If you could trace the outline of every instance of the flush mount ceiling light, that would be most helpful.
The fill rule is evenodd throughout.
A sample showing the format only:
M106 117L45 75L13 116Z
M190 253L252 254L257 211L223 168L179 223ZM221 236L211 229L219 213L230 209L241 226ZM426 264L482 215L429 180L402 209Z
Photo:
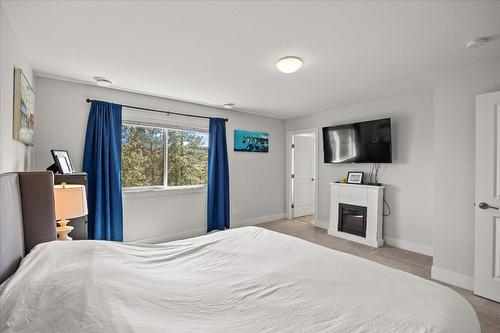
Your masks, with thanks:
M222 104L222 107L225 109L231 109L233 108L235 104L233 103L226 103Z
M94 77L94 79L98 85L107 87L112 85L112 82L109 80L105 78L101 77Z
M280 71L287 74L296 72L301 67L303 62L302 59L296 56L287 56L281 58L277 61L276 66Z

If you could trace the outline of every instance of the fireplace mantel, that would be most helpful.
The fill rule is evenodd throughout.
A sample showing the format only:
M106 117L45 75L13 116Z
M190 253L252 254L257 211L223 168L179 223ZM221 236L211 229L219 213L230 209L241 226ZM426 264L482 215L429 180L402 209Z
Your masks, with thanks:
M330 221L328 230L328 234L374 247L379 247L384 245L382 232L383 228L383 206L384 186L360 185L354 184L330 183L331 190L330 211ZM366 207L366 238L349 233L339 231L339 204L343 204Z

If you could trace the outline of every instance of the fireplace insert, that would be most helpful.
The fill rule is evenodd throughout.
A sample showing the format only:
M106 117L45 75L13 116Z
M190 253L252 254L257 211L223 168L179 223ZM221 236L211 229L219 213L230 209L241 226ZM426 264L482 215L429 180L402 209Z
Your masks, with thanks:
M366 237L366 221L367 209L366 207L339 203L339 210L338 231L344 232L352 234L363 237Z

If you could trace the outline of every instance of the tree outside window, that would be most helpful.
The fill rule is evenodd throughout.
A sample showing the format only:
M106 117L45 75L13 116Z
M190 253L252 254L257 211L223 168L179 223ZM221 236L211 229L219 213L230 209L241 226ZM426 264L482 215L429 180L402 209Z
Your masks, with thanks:
M204 132L151 127L123 124L122 129L122 187L150 187L155 186L166 187L206 184L207 180L208 158L208 134Z

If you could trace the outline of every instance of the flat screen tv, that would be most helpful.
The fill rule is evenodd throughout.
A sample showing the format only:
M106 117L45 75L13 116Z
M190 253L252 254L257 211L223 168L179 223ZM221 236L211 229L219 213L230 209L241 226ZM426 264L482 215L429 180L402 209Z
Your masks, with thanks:
M324 163L392 163L391 134L391 118L381 119L323 128L323 137Z

